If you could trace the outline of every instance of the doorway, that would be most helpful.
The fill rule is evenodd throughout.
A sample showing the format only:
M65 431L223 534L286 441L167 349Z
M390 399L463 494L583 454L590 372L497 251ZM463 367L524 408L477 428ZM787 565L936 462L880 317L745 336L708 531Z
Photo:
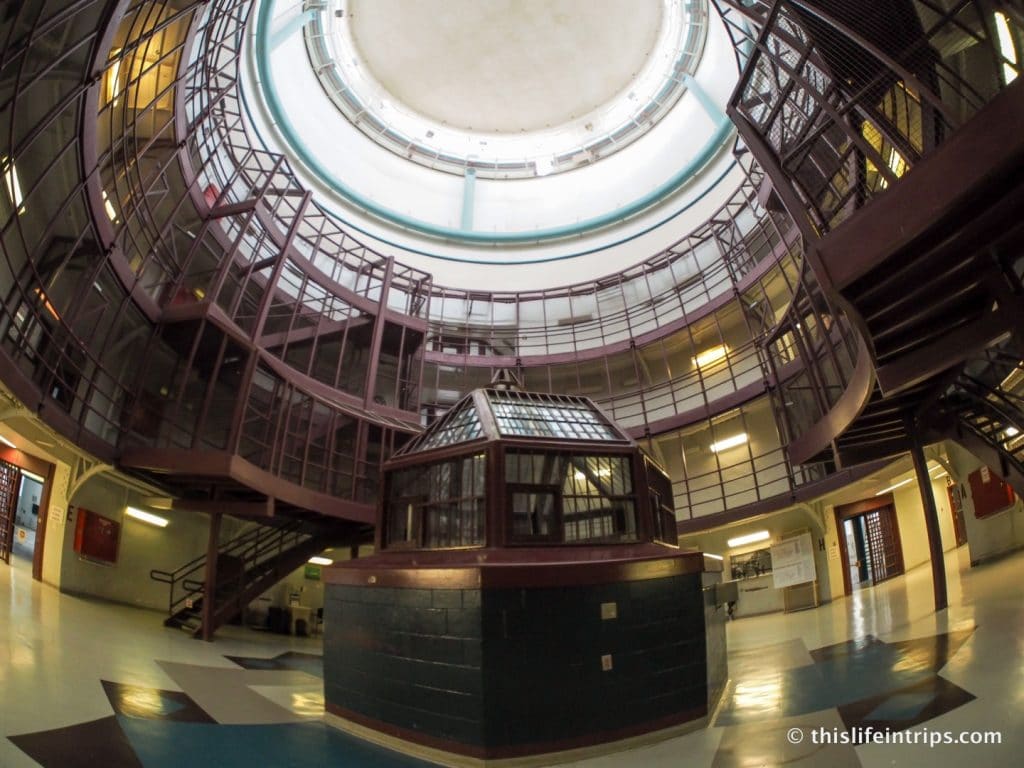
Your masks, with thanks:
M42 577L47 513L55 472L55 465L14 448L0 448L0 562L10 564L12 556L31 565L32 579L39 581Z
M840 551L843 568L845 594L849 595L855 590L874 585L903 573L904 569L901 544L895 509L891 495L838 506L835 510L837 530L841 532L843 542Z
M15 512L11 551L12 556L30 561L34 559L38 528L40 503L45 482L44 478L22 469L20 473L20 480Z

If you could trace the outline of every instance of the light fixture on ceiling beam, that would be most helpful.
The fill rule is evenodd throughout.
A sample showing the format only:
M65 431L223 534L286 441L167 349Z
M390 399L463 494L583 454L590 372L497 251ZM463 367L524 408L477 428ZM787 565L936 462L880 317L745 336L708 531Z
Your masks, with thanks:
M768 540L771 536L768 530L761 530L729 539L727 541L727 545L731 548L740 547L745 545Z
M892 485L877 492L874 496L879 496L901 487L913 482L915 478L912 477Z
M697 369L702 369L711 366L725 359L728 352L728 347L724 344L705 350L691 359Z
M125 508L125 514L129 517L157 527L164 528L168 525L169 521L167 519L145 511L130 506Z
M711 444L710 450L716 453L748 443L748 433L742 432Z

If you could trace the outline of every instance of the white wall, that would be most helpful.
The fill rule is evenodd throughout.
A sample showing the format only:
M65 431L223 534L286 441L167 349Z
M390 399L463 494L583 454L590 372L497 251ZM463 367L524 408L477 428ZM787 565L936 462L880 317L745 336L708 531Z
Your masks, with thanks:
M967 479L968 475L984 465L970 452L951 442L948 446L949 458L963 498L963 513L971 564L974 565L1008 552L1024 547L1024 504L1018 497L1014 505L999 513L982 519L975 518L973 501Z
M930 556L923 505L917 483L912 483L893 492L903 552L904 566L906 570L930 561ZM931 483L936 506L943 552L955 548L955 538L950 507L944 477Z
M917 483L911 483L892 492L901 542L905 570L930 562L930 555L922 501ZM825 507L827 566L830 577L831 597L835 598L844 595L844 585L842 569L841 549L845 544L842 532L837 530L835 522L834 505L830 504ZM936 504L943 551L948 551L956 547L951 511L945 487L945 478L931 480L931 484Z
M819 549L819 540L827 536L823 511L813 509L806 505L799 505L740 525L701 532L681 537L679 541L681 547L692 547L704 552L723 556L725 569L724 578L729 579L730 557L770 546L789 536L806 530L810 531L815 550L815 563L817 574L819 601L826 602L833 597L832 585L835 581L827 562L827 545L825 550ZM736 548L729 548L726 540L759 530L768 530L771 536L770 540ZM839 578L839 594L842 594L841 572ZM781 605L781 595L774 605Z
M160 515L169 519L168 527L162 529L126 516L123 511L129 505L142 507L138 494L101 476L87 482L71 501L75 508L81 507L120 523L121 527L116 563L108 565L88 560L73 551L77 510L63 526L63 538L47 542L47 550L62 542L59 583L60 589L68 593L86 595L121 603L164 611L168 608L169 586L150 579L150 570L172 571L193 558L206 553L210 518L206 514L178 511L159 511ZM234 537L244 524L229 518L224 518L221 531L221 541Z

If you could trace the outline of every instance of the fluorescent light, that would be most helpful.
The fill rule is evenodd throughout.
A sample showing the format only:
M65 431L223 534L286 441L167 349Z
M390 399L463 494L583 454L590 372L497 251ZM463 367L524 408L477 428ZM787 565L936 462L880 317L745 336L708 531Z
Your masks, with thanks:
M722 360L726 357L728 350L727 345L720 345L706 350L693 357L692 361L697 368L700 369L710 366Z
M17 446L12 442L0 435L0 442L9 447L13 449L17 450Z
M703 556L707 557L720 561L724 560L723 556L722 556L715 554L705 552Z
M158 527L163 528L167 526L169 521L165 518L128 506L125 511L126 515L138 520Z
M1016 65L1018 60L1007 17L1001 12L995 12L994 17L1001 55L1010 63L1003 62L1003 72L1004 80L1007 85L1017 78L1017 72L1012 65Z
M933 480L934 479L939 479L948 476L948 472L943 471L941 474L934 476Z
M0 171L3 175L9 197L19 216L25 212L24 201L20 181L15 164L6 155L0 158Z
M762 530L727 540L727 545L731 548L739 547L744 545L767 540L771 537L768 530Z
M1014 426L1009 426L1005 429L1004 433L1006 437L1011 438L1015 437L1020 434L1020 430Z
M943 469L942 465L936 464L936 465L930 468L929 473L933 473L939 470Z
M747 433L740 433L711 444L710 448L712 452L719 452L745 444L748 440Z
M117 99L120 92L120 69L121 61L119 57L112 63L107 72L107 82L108 100L113 106L117 106ZM116 55L120 53L119 49L113 49L112 54Z
M59 314L53 304L49 300L46 294L41 290L43 289L36 287L34 292L39 298L45 308L55 319L60 320Z
M912 477L905 480L883 489L877 492L875 495L878 496L882 495L888 492L906 485L914 481L915 478Z
M41 484L45 484L45 479L42 477L32 472L28 471L24 469L20 469L21 475L37 482Z
M331 559L319 556L314 556L309 559L308 563L316 565L325 566L332 565L334 561Z
M117 213L107 194L106 190L101 190L101 195L104 206L105 212L112 223L117 223Z
M906 164L904 160L901 156L895 149L891 149L888 164L889 167L897 178L902 176L906 169Z

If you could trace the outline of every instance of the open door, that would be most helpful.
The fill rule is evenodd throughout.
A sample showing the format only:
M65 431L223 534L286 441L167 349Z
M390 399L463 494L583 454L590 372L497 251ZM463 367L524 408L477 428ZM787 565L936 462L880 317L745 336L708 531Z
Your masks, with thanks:
M14 530L14 523L20 483L20 469L13 464L0 460L0 561L9 564Z
M903 573L903 566L901 548L895 526L895 513L893 507L889 506L866 513L863 517L867 534L867 542L870 553L872 568L872 582L876 584Z

